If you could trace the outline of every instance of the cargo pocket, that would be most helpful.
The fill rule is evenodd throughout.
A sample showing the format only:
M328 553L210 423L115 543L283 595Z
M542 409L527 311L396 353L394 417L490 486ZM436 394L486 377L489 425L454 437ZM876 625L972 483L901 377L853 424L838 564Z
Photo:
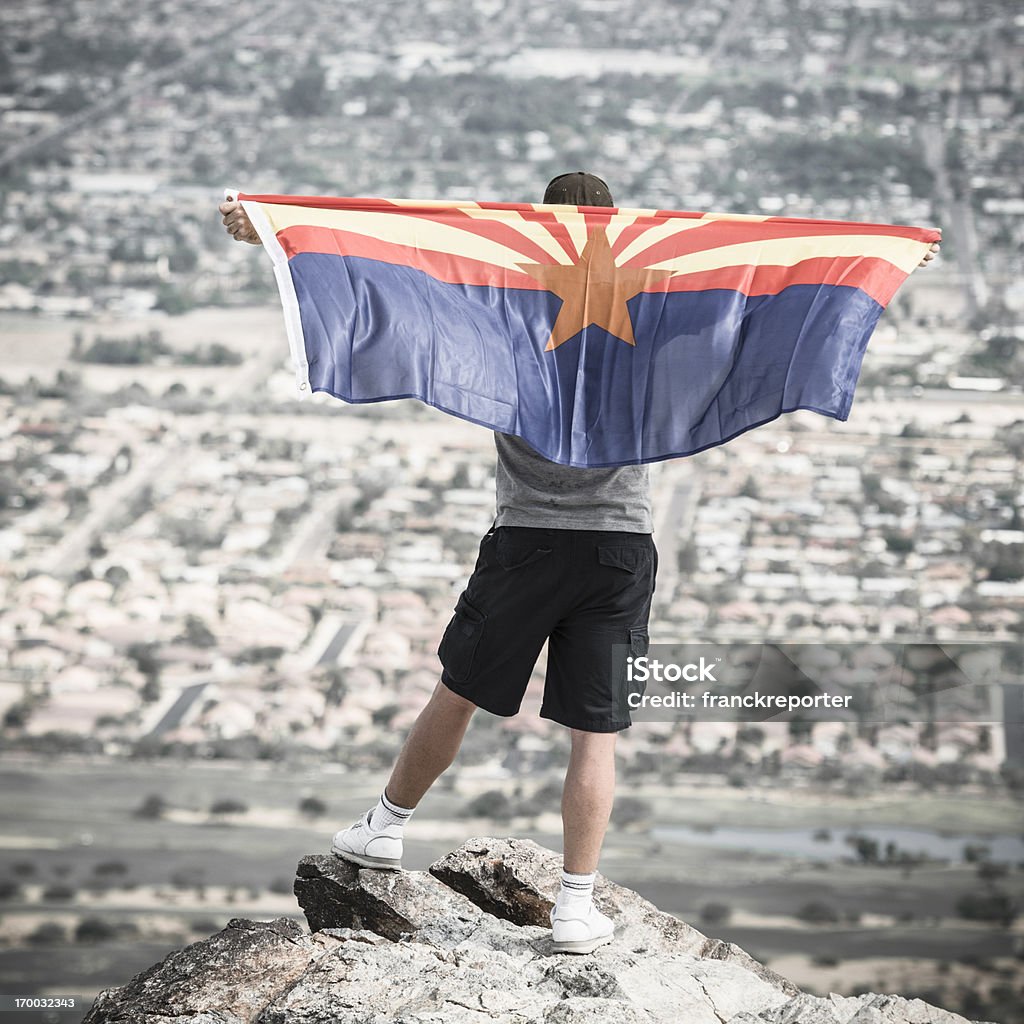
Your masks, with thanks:
M448 674L455 682L464 682L470 677L474 657L484 628L486 616L471 604L463 593L459 598L455 607L453 616L445 630L436 653Z
M649 646L649 630L647 626L629 628L630 653L634 659L648 654Z
M632 722L631 712L640 706L640 701L645 694L647 682L642 673L630 670L630 664L647 655L649 646L648 628L644 625L627 629L628 644L616 644L614 648L614 716L617 722Z

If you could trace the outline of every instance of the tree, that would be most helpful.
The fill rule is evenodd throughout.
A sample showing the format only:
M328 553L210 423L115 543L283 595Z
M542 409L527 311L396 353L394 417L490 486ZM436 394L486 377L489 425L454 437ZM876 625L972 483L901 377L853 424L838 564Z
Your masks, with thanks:
M320 798L313 796L309 796L304 798L300 801L299 808L300 813L307 817L314 819L323 816L327 811L327 806Z
M76 891L73 887L63 883L56 883L45 888L42 894L42 900L45 902L68 902L74 899Z
M2 880L0 883L0 901L12 901L18 898L22 895L22 890L20 885L15 882L8 880Z
M958 915L968 920L996 922L1008 928L1016 917L1017 907L1006 892L992 889L966 894L956 901L956 910Z
M703 904L699 911L700 919L703 924L710 926L716 926L724 924L730 919L732 912L732 908L727 904L713 901Z
M371 719L373 724L385 728L389 727L394 717L400 709L400 705L393 703L389 703L371 711Z
M76 516L81 514L88 509L90 500L88 490L78 486L74 486L67 489L65 493L65 500L68 506L70 516Z
M150 794L133 813L134 817L146 820L154 820L162 818L167 806L163 797L158 794Z
M200 616L191 613L186 615L184 627L183 639L190 645L203 648L207 648L216 646L217 641L215 636Z
M651 816L651 806L646 800L629 796L623 796L615 801L611 816L612 823L618 827L625 827L649 820Z
M59 944L67 941L67 933L64 927L56 921L44 921L33 931L27 936L27 942L31 945L42 946Z
M887 530L882 533L888 550L896 554L905 554L914 550L914 540L913 536L909 536L897 531Z
M303 118L323 114L327 108L326 81L323 69L317 61L305 69L295 78L281 96L282 107L286 113L296 117Z
M763 728L753 725L741 725L737 727L736 743L747 743L755 746L759 746L763 743L765 735Z
M198 255L195 249L188 245L184 240L177 238L168 260L168 269L175 273L190 272L196 270L198 263Z
M113 860L98 863L94 868L94 874L98 877L123 877L127 875L128 871L128 866L122 861Z
M1004 863L995 862L987 860L983 860L977 865L976 872L978 878L985 882L990 883L1005 877L1009 871L1009 866Z
M159 356L171 353L173 351L163 340L162 332L157 329L152 329L144 334L139 333L130 337L110 337L97 335L88 349L78 355L79 360L89 363L110 364L145 365L150 364Z
M158 296L156 304L156 308L174 316L182 315L195 307L195 302L188 293L170 283L162 283L158 290Z
M31 706L23 700L10 706L6 711L3 718L3 728L7 729L18 730L23 728L26 724L31 715Z
M811 924L824 924L837 922L839 918L838 912L830 905L820 901L811 901L802 905L796 912L796 918Z
M507 795L502 790L489 790L472 799L465 808L464 816L473 817L485 817L497 821L508 821L512 816L512 805Z
M284 655L284 648L279 646L257 646L246 648L237 655L237 661L242 664L261 664L272 665Z
M221 816L246 813L249 809L247 804L237 799L231 798L223 798L216 801L211 805L209 813L213 816Z
M694 572L698 567L698 557L696 547L692 541L686 541L681 544L677 550L677 569L680 574L689 574Z
M146 680L140 692L140 697L143 703L148 704L156 703L160 699L162 692L160 681L158 676L149 676Z
M858 857L862 863L877 863L879 859L879 841L863 835L858 835L852 837L849 841Z
M325 704L329 707L337 707L341 705L348 692L348 688L344 676L344 670L338 666L330 666L325 673L325 681L327 685L325 696Z
M813 720L799 716L799 714L795 714L787 724L787 732L790 743L795 744L809 743L812 737L814 724Z
M86 917L81 920L75 930L75 937L76 941L88 943L94 942L107 941L115 937L117 933L116 927L104 919L96 917Z
M978 729L976 750L981 754L990 753L992 748L991 726L983 725Z
M126 569L119 565L111 565L105 571L103 577L107 582L111 583L114 588L117 589L130 580L130 576ZM106 553L101 544L102 553Z
M757 482L752 474L748 474L739 492L741 496L757 499L760 497L760 490Z
M156 656L157 644L153 642L137 642L128 646L126 653L128 658L134 661L139 672L143 675L149 677L157 675L159 671L159 663Z
M532 796L523 802L522 809L524 813L539 813L545 811L557 811L560 805L563 788L561 782L551 781L544 784L535 791Z

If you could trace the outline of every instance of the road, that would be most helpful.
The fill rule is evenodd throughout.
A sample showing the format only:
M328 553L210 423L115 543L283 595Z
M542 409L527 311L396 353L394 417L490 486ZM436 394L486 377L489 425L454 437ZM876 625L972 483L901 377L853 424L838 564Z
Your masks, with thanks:
M102 493L98 501L94 496L89 511L48 550L36 567L43 572L56 576L70 576L87 560L89 547L95 536L102 532L124 507L130 504L136 495L164 470L170 470L181 457L185 446L181 439L165 447L161 446L136 455L134 464L126 475L113 481Z
M300 568L315 564L325 564L327 552L335 533L335 522L338 511L349 501L348 495L333 491L319 492L313 500L311 508L296 526L283 546L281 553L274 563L273 574L280 575L292 568Z
M341 625L318 659L317 665L335 665L359 624L348 622Z
M675 460L666 463L654 498L656 525L655 531L659 557L658 574L656 582L655 606L651 621L659 621L658 609L669 605L674 599L679 576L678 559L681 538L688 538L692 532L701 493L700 476L696 464L683 460Z
M239 29L239 17L236 7L228 6L228 16L221 24L214 26L204 25L189 44L188 53L179 59L161 67L139 75L134 75L119 85L110 93L81 110L62 119L55 127L36 132L28 138L11 146L0 154L0 172L12 166L20 166L31 153L48 142L65 139L85 128L95 130L99 121L107 114L123 108L131 100L163 81L176 79L185 68L209 60L215 49ZM269 4L258 12L246 12L244 22L265 28L292 10L288 5Z
M184 687L176 700L148 735L152 737L157 737L177 727L200 697L208 684L204 682Z
M200 435L211 427L210 415L176 416L173 435L163 437L160 444L147 451L136 450L134 463L126 475L116 479L104 490L90 494L91 504L85 516L62 536L40 559L36 567L39 571L60 577L72 576L88 559L88 550L93 541L146 486L166 470L176 474L180 466L186 466L199 441ZM237 375L232 388L221 395L220 409L230 409L232 398L250 394L263 383L280 360L280 352L274 348L253 356Z
M711 45L702 56L708 67L715 68L726 48L742 26L746 25L755 8L755 0L733 0L731 7L725 12ZM686 85L678 92L666 111L665 120L669 121L674 116L685 112L694 91L698 88L698 83Z
M1005 684L1001 687L1003 704L1003 718L1006 749L1006 761L1012 765L1024 766L1024 686L1016 684Z
M966 180L961 182L966 194L958 195L953 186L947 166L947 146L948 138L943 121L931 120L920 123L919 130L925 160L934 175L939 210L947 211L943 219L947 221L946 232L949 236L965 292L968 316L973 317L988 301L987 286L979 264L978 242L969 188ZM957 124L959 120L960 86L955 86L951 91L945 123Z

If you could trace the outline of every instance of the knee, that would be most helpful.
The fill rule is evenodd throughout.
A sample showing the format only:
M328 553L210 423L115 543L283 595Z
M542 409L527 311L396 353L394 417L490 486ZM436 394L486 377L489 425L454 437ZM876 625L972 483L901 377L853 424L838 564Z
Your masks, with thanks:
M596 733L571 728L570 732L571 742L571 757L574 761L599 764L609 762L614 763L617 732L605 733Z
M574 749L605 750L614 750L619 732L594 732L571 728L570 733L571 744Z
M467 720L471 718L477 707L473 702L449 689L440 679L436 685L433 696L434 700L442 703L445 707L463 715Z

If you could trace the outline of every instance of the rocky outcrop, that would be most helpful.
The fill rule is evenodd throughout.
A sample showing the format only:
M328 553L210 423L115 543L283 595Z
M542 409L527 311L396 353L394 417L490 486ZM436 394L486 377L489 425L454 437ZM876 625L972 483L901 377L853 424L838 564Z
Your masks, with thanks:
M100 993L83 1024L261 1024L476 1024L488 1020L518 1024L902 1024L965 1024L964 1018L916 1001L885 995L815 997L804 993L733 944L711 939L630 891L598 875L595 902L616 922L616 940L583 957L553 953L547 914L558 888L561 856L528 840L474 838L424 871L368 871L332 856L307 856L299 864L294 890L311 931L288 919L257 922L234 919L218 934L174 952L124 986Z

